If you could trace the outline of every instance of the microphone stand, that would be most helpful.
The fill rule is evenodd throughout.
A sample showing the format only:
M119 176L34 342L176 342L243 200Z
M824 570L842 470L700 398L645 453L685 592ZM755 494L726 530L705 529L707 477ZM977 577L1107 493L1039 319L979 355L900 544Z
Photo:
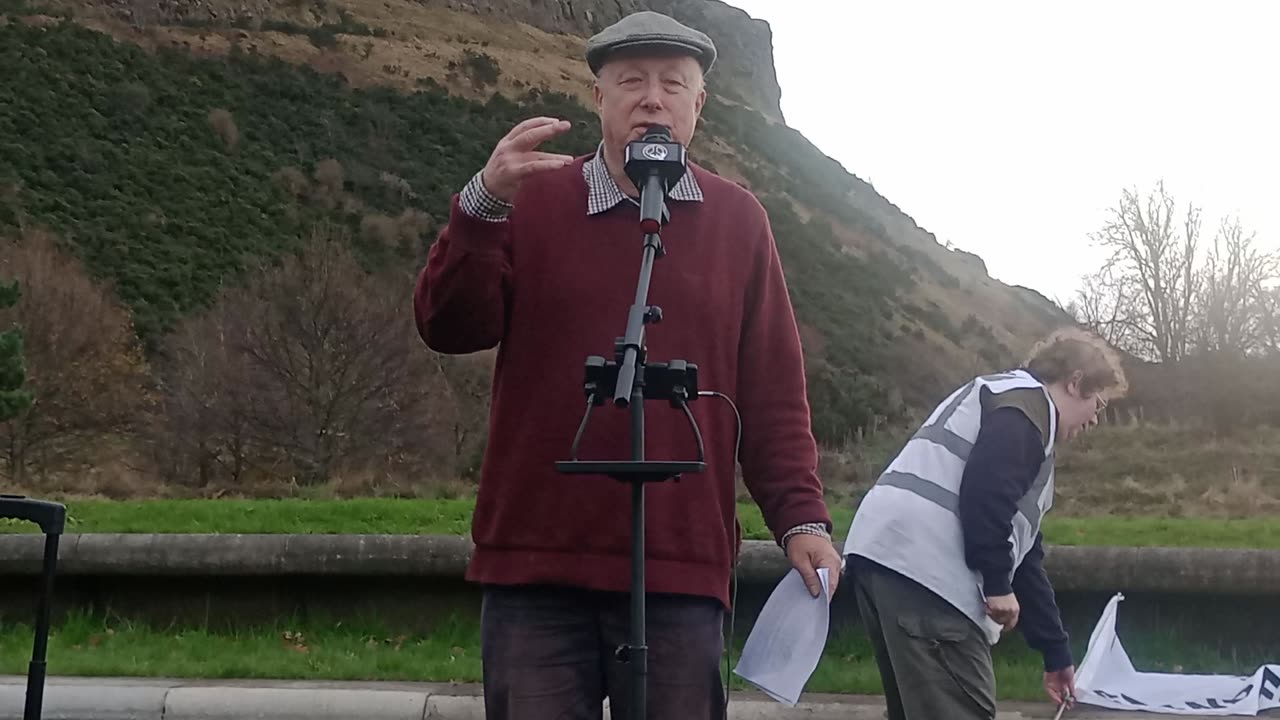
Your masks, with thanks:
M660 225L668 219L664 196L685 171L684 148L672 142L668 130L654 125L642 140L629 144L627 151L627 172L640 190L641 227L643 242L640 271L634 301L628 314L624 337L615 339L613 362L597 355L586 358L584 386L588 406L572 445L571 460L556 462L557 469L566 474L600 474L631 485L631 552L630 629L629 642L617 648L615 658L631 668L630 718L642 720L647 717L648 648L646 644L645 567L645 483L677 479L684 473L698 473L706 469L705 455L701 434L687 403L697 398L697 365L678 359L665 363L649 363L645 346L645 326L661 322L663 315L660 307L648 305L647 298L655 260L665 255L660 236ZM673 407L682 409L694 433L698 452L697 461L647 460L645 456L645 425L644 400L665 398ZM612 395L615 407L629 409L631 432L631 460L578 460L578 449L593 409L603 404L606 395Z

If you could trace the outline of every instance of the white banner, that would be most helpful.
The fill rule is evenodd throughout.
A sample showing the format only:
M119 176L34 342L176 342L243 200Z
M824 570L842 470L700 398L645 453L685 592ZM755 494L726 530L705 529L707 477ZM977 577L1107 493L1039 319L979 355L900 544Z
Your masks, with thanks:
M1135 670L1115 631L1117 609L1124 596L1118 593L1110 600L1092 634L1085 657L1077 671L1076 683L1079 702L1111 709L1131 710L1180 715L1219 716L1239 715L1254 716L1262 710L1280 708L1280 664L1264 665L1250 676L1143 673Z

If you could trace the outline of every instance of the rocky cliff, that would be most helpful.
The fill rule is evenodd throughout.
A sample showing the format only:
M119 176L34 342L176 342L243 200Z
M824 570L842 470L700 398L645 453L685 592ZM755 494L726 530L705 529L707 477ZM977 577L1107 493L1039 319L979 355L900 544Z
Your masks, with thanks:
M427 10L438 9L473 15L491 21L523 23L550 34L587 37L630 13L647 9L665 13L708 34L718 47L719 61L708 81L714 93L747 106L773 120L782 121L779 86L773 63L771 30L766 22L751 18L746 12L716 0L416 0L415 4ZM339 23L348 8L336 0L299 0L293 3L270 0L102 0L117 16L131 22L153 24L157 22L196 24L286 18L307 27ZM349 3L351 13L362 14L358 3ZM61 0L67 6L96 4Z
M427 5L438 4L454 10L519 21L551 33L589 36L630 13L642 10L652 10L669 15L708 34L716 44L720 59L709 80L719 94L745 104L773 120L781 120L780 91L773 62L771 30L766 22L751 18L746 12L716 0L423 0Z

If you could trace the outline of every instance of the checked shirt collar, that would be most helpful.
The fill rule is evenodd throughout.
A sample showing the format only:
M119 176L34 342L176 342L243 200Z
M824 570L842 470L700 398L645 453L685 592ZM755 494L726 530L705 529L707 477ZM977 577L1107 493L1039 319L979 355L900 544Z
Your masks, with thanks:
M638 206L638 199L630 197L622 191L609 173L603 157L603 143L592 158L583 164L582 172L588 188L588 216L605 212L622 202L629 201ZM703 194L691 171L687 171L667 195L671 199L680 201L697 202L703 201Z

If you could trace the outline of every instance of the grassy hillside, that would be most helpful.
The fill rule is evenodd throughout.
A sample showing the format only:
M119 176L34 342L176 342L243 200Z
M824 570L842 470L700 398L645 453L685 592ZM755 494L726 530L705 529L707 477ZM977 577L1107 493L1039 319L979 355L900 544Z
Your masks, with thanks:
M251 261L294 249L307 227L322 219L349 226L365 267L416 269L446 210L448 197L482 166L496 140L524 116L550 114L574 119L576 129L550 149L583 154L600 139L594 116L567 95L530 89L516 102L496 93L483 103L453 95L429 80L411 94L380 86L353 88L331 75L234 48L226 57L201 57L176 48L149 51L65 21L40 28L15 21L0 29L0 60L9 71L0 82L0 228L28 223L47 226L61 236L97 277L111 283L132 312L139 335L151 350L182 316L207 305L222 285L238 283ZM881 251L862 258L845 250L825 218L802 219L791 199L799 197L874 231L875 221L841 205L825 185L795 179L781 166L789 150L756 114L714 101L706 119L711 133L738 145L758 147L766 160L746 169L770 211L802 321L807 326L816 424L823 441L837 442L858 426L902 411L886 346L897 331L891 322L898 296L914 282L910 270ZM486 57L476 52L470 73L483 80Z
M239 279L248 259L294 248L306 227L323 218L347 224L359 239L357 250L368 265L405 264L423 256L423 244L451 194L485 161L494 141L528 113L584 113L558 97L531 97L522 107L498 97L484 104L460 100L430 87L407 97L386 89L349 90L337 78L269 59L234 53L226 59L201 59L174 49L153 54L70 23L41 28L14 23L0 29L0 61L7 70L0 84L0 179L7 191L0 222L12 227L21 222L44 224L65 238L98 276L111 281L133 312L140 336L152 344L178 317L208 303L221 284ZM407 210L425 210L431 218L421 225L418 245L388 244L373 230L377 217L400 217ZM568 140L565 149L581 150L595 142L588 132Z

